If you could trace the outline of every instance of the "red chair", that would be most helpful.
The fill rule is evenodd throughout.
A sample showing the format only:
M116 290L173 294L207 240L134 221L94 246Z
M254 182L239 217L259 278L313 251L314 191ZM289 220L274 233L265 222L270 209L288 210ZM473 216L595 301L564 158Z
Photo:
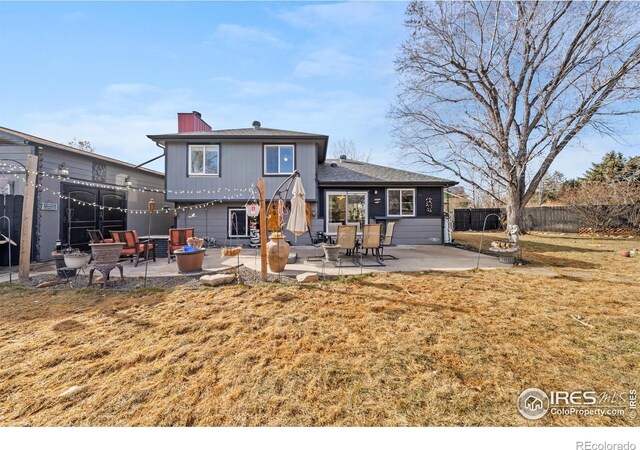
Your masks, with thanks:
M168 251L168 259L167 263L170 263L172 258L176 258L173 254L174 251L180 249L188 244L187 240L195 235L194 228L169 228Z
M155 246L153 243L148 240L140 241L137 232L134 230L127 230L123 231L110 231L112 237L115 242L122 242L126 244L122 247L121 258L125 257L134 260L135 257L135 262L134 267L138 266L141 255L146 255L148 251L151 253L154 261L156 261Z
M113 239L105 239L103 236L102 232L99 230L87 230L90 239L90 243L98 244L99 243L114 243Z

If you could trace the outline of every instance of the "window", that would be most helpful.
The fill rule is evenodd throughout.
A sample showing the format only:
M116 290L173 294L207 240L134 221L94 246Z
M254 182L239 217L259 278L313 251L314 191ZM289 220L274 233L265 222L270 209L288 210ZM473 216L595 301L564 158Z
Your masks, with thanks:
M217 176L219 173L219 145L189 145L189 175L213 175Z
M387 216L415 216L415 189L387 189Z
M228 223L229 237L248 237L248 217L246 213L246 208L232 208L228 210Z
M295 153L293 144L287 145L264 145L264 174L290 174L294 172L294 161Z
M327 191L327 231L332 232L329 228L329 224L360 224L360 230L367 223L368 209L368 196L367 192Z

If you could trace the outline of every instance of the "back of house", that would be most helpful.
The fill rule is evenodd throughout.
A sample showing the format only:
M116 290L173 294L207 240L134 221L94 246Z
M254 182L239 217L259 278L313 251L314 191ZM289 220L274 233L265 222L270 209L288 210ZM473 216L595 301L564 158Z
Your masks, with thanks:
M296 170L300 174L306 194L307 210L310 232L295 241L300 245L309 244L318 232L328 232L337 224L360 224L396 221L394 242L400 244L437 244L443 241L444 189L456 182L421 174L342 158L338 160L327 159L328 135L268 128L255 121L247 128L214 130L196 111L189 113L178 113L178 133L149 135L165 152L166 200L176 203L178 209L177 226L194 229L197 235L216 239L219 244L246 245L250 242L251 229L257 227L257 220L247 215L245 205L255 198L258 179L264 178L268 201L283 182ZM277 214L270 214L269 231L277 228ZM295 237L285 230L292 243ZM187 209L195 205L203 205L199 208Z

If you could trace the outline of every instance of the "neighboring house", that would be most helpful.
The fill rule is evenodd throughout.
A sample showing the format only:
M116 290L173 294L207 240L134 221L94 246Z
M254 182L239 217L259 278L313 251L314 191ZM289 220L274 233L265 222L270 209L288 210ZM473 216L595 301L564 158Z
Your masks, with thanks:
M215 237L219 244L226 242L247 244L251 225L244 208L251 196L250 189L262 176L265 180L267 194L269 198L280 184L295 170L299 171L305 189L312 234L328 230L329 223L374 223L377 217L397 221L394 242L404 244L420 244L441 243L443 238L443 214L444 188L457 184L452 181L397 169L349 160L326 160L328 135L264 128L256 120L251 128L213 130L197 112L178 114L178 133L147 136L165 150L166 201L176 202L177 207L217 200L222 202L190 213L178 212L177 224L181 227L194 227L198 236ZM298 244L309 244L309 234L297 238Z
M164 200L164 177L162 173L94 153L81 150L0 126L0 178L4 178L5 193L22 196L25 186L25 175L21 167L26 165L27 155L38 155L38 170L31 258L36 261L49 260L59 238L65 246L70 240L73 247L88 248L88 229L100 229L107 238L109 230L134 229L146 236L148 228L147 215L133 212L125 213L117 209L146 210L149 200L153 198L156 203L156 209L160 210L165 206L171 207L175 205ZM152 217L152 234L168 234L168 229L174 222L174 214L157 214ZM23 174L11 176L9 166L17 167ZM14 219L12 235L16 236L17 224ZM0 224L0 230L6 230L6 222ZM3 201L0 216L6 213ZM148 191L157 188L161 193ZM103 209L92 204L101 205Z

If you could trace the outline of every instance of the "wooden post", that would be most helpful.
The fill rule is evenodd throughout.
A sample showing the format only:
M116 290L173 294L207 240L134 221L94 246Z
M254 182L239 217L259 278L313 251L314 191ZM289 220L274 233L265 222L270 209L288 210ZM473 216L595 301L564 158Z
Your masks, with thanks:
M26 184L24 190L24 196L22 216L19 262L19 281L25 281L29 280L32 236L33 217L35 196L37 180L37 173L38 157L34 155L28 155L26 167L27 172L26 179Z
M260 211L259 216L260 220L261 262L261 280L266 283L267 280L267 251L266 247L267 241L267 224L266 197L264 181L262 177L258 181L258 187L260 202Z

